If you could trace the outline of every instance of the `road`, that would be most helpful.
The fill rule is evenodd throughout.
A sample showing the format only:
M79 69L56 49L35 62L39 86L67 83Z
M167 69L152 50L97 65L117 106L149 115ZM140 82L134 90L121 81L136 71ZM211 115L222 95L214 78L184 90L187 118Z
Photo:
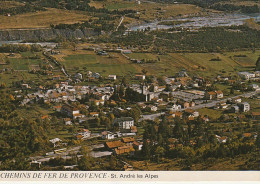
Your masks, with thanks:
M78 147L73 147L66 149L68 150L64 152L59 154L54 154L42 156L38 156L30 157L29 160L34 160L40 162L45 162L50 160L51 159L57 158L59 157L65 159L69 159L73 158L69 155L76 155L80 152L81 146L76 146ZM112 152L106 151L93 151L93 149L102 148L104 147L104 144L95 144L97 145L92 145L87 148L89 148L90 154L93 157L100 157L107 156L112 154Z
M232 97L224 99L220 99L212 101L211 101L207 103L196 105L194 107L190 107L190 109L195 109L193 110L204 108L208 108L216 106L217 103L221 102L225 102L229 99L233 99L239 97L243 97L248 98L259 93L260 93L260 89L257 90L252 92L249 92L241 95L239 95ZM155 120L155 118L157 118L166 113L162 112L162 113L158 113L149 115L141 115L143 116L139 119L139 123L140 122L144 120ZM179 111L183 111L186 109L182 108L184 109L177 110Z

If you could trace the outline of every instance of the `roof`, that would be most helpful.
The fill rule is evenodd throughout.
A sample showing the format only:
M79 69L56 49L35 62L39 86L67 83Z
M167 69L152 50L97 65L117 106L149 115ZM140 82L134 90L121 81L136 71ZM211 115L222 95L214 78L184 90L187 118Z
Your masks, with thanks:
M81 132L91 132L87 129L80 129L78 132L80 133Z
M119 147L124 146L124 143L120 141L113 141L111 142L107 142L105 143L107 147L111 149Z
M251 137L253 135L250 133L243 133L243 137Z
M45 115L41 117L41 119L45 119L48 118L48 115Z
M224 93L220 90L215 92L218 94L222 94Z
M143 144L144 143L134 141L133 144L133 145L138 146Z
M252 116L260 116L260 112L252 112L252 114L251 112Z
M122 146L124 147L119 147L115 149L116 154L121 155L119 154L128 153L132 151L135 151L132 146Z
M180 116L178 117L182 116L182 112L175 112L175 116Z
M77 111L78 109L70 105L66 104L62 106L62 108L68 110L73 111Z
M115 118L115 120L113 121L118 122L130 121L134 121L135 120L131 117L122 117L120 118Z
M216 93L212 91L211 91L209 92L208 93L208 94L213 95L217 94Z
M192 109L187 108L189 109L185 109L185 112L188 113L194 113L196 111Z
M62 141L62 140L58 138L53 138L55 139L48 140L54 144L57 142Z
M131 128L129 129L133 130L137 130L137 127L135 126L131 126Z
M122 138L122 141L125 143L134 142L135 141L134 137L125 137L127 138Z

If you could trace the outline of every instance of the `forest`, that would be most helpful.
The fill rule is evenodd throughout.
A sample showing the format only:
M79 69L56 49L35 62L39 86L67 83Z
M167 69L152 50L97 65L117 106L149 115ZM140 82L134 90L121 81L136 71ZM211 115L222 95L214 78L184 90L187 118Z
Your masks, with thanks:
M102 41L110 41L114 43L119 43L126 46L130 46L137 47L141 45L144 47L149 47L162 48L170 52L211 52L232 51L242 49L251 49L260 48L260 31L249 28L245 26L232 26L226 27L202 28L196 31L184 30L181 31L176 28L168 29L167 31L163 30L159 30L151 31L147 30L128 33L127 35L123 36L117 36L113 38L104 40Z

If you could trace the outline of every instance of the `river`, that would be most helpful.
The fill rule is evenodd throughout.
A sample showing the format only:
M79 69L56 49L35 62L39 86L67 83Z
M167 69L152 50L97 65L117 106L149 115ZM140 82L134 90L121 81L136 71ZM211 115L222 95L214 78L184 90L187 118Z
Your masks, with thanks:
M160 21L156 20L152 22L140 24L141 25L130 26L129 29L131 31L143 30L146 28L150 27L151 30L160 29L167 29L175 27L185 28L196 29L204 27L211 27L224 26L239 25L243 25L245 20L252 18L254 18L257 22L260 21L260 13L252 14L232 13L220 13L216 14L212 14L208 16L199 17L179 18L174 18ZM165 21L182 21L184 22L176 25L159 25L159 23Z
M13 41L0 41L0 46L2 46L4 44L29 44L27 45L38 44L42 46L42 47L53 48L57 46L57 43L53 42L45 42L29 43L25 43L21 40L17 40Z

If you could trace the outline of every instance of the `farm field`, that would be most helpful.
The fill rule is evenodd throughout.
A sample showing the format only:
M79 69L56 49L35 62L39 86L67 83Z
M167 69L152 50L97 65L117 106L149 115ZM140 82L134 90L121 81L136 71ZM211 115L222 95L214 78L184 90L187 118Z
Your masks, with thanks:
M58 24L63 23L71 24L84 21L89 20L89 17L86 12L74 11L63 10L51 8L50 8L46 10L48 11L41 11L33 13L28 13L10 16L11 17L0 15L0 29L7 29L28 28L45 28L50 27L50 24L54 24L54 25Z
M122 75L120 76L125 75L129 72L133 72L134 73L138 70L132 65L135 65L131 63L124 58L120 58L117 53L109 53L115 57L108 58L110 57L106 56L99 56L95 54L97 53L87 51L86 54L72 55L67 56L63 58L64 60L65 61L61 62L66 68L69 72L76 72L78 68L80 70L87 68L85 69L93 72L97 72L100 73L105 76L111 74Z
M132 63L132 62L124 57L119 53L109 52L109 56L101 56L97 55L94 51L80 50L73 52L69 50L64 50L61 55L54 56L71 72L90 70L93 72L98 72L105 76L111 74L115 74L121 76L126 75L130 72L131 73L139 74L144 69L146 70L148 75L158 75L156 76L165 75L172 76L177 72L184 68L191 74L200 75L206 77L222 73L226 73L228 75L234 74L238 72L247 69L248 66L254 66L258 55L260 51L256 51L255 53L246 52L218 53L170 53L166 55L160 55L153 53L137 53L125 54L132 59L144 59L145 62L141 64ZM242 65L237 61L236 61L230 56L239 55L241 54L246 54L250 65ZM211 61L217 58L221 61ZM149 62L149 60L157 61L155 62Z
M260 52L258 49L254 54L252 51L240 51L239 53L235 52L229 52L225 54L229 57L232 57L232 59L242 66L246 67L251 66L255 66L258 56L259 58Z

